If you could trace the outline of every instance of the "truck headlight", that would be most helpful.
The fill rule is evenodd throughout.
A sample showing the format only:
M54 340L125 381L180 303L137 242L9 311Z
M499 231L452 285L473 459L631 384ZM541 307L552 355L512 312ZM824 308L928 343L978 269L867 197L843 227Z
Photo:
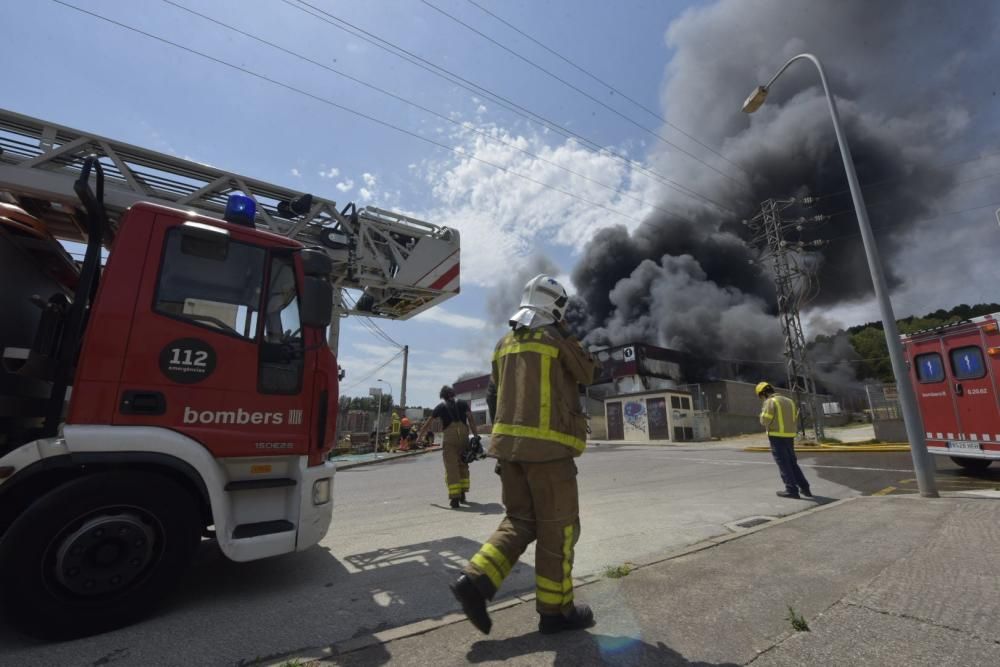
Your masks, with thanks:
M313 486L312 499L315 506L321 505L330 502L331 496L331 478L326 478L315 481Z

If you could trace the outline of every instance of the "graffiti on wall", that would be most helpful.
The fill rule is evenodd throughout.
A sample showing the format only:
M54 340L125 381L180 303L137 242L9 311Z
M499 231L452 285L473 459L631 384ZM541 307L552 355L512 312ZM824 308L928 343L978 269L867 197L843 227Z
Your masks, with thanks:
M642 431L646 431L647 422L646 409L644 403L640 401L629 401L624 404L624 413L626 423L633 429Z

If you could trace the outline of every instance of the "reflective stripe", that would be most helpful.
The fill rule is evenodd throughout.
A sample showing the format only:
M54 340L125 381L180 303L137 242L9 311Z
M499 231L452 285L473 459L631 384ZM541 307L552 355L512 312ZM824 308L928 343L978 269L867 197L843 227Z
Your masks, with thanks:
M510 563L500 550L492 544L487 542L482 545L480 552L486 556L495 564L503 578L509 575L512 567Z
M540 391L540 418L539 428L544 431L550 430L551 412L551 367L552 357L543 356L541 360Z
M553 580L536 574L536 587L539 589L559 593L560 595L564 592L562 584Z
M560 593L553 593L540 589L536 589L536 597L539 602L549 605L562 607L564 596Z
M473 556L470 562L488 576L495 589L499 589L503 581L503 577L495 566L480 552Z
M461 482L461 486L462 490L468 491L470 488L470 479L468 478L464 478Z
M771 427L768 428L768 434L778 437L788 437L793 438L797 435L797 431L786 428L785 417L785 412L790 406L790 427L794 427L797 421L796 408L794 402L786 397L778 398L780 397L774 396L765 401L764 410L761 416L771 417L776 415L777 423L777 429L773 428L773 421ZM766 412L767 408L771 408L772 412Z
M528 352L538 353L544 357L559 357L559 347L549 345L542 343L526 342L528 343L511 343L503 345L494 355L494 361L510 354L518 354Z
M773 418L773 413L769 412L762 412L761 415L770 419L771 418Z
M509 424L497 422L493 426L492 433L502 435L530 438L555 442L582 452L586 449L586 444L585 440L555 430Z

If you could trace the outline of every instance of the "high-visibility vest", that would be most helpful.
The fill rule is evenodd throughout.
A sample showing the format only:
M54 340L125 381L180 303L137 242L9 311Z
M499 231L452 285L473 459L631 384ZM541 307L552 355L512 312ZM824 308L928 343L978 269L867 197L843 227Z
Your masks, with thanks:
M492 362L491 391L495 391L497 400L491 435L491 453L503 460L534 462L548 461L579 455L586 447L586 420L580 406L578 385L592 383L596 363L577 341L551 325L532 329L523 328L508 334L497 344Z
M394 414L391 420L391 427L390 431L392 435L399 435L400 431L401 423L399 418Z
M765 400L762 407L761 416L761 422L768 421L767 434L778 437L795 437L797 433L797 409L795 403L790 399L782 395L775 394Z

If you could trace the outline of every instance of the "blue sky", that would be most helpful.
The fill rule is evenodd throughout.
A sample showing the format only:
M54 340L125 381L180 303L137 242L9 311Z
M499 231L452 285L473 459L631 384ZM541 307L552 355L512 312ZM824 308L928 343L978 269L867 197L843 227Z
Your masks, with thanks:
M414 137L47 0L23 1L4 5L5 37L0 43L5 108L334 199L394 209L462 231L462 295L407 322L378 321L393 339L411 346L409 404L433 405L439 387L465 372L485 370L505 316L488 308L502 296L515 301L523 275L543 257L565 278L596 231L618 223L634 230L642 219L665 206L683 217L707 206L650 179L645 168L732 203L742 177L712 151L748 163L768 150L808 175L816 163L809 150L834 146L813 71L791 70L767 105L750 119L738 111L753 82L763 80L787 58L809 47L824 59L846 118L897 149L904 167L946 161L957 186L933 195L925 218L910 222L890 247L905 283L894 294L898 316L991 299L996 276L996 177L1000 172L997 127L996 46L1000 33L987 0L954 12L931 3L887 3L873 13L867 2L799 3L783 0L646 1L474 0L676 125L669 127L478 9L472 0L391 0L356 2L333 0L63 0L402 128ZM343 325L340 360L348 374L342 391L359 395L384 378L398 395L401 365L396 348L349 317ZM484 96L437 77L294 7L308 3L510 100L607 150L600 151L520 117ZM876 318L870 297L805 313L805 328L815 333ZM186 7L436 112L437 117L173 6ZM431 3L600 100L589 99L436 11ZM602 104L629 115L633 124ZM955 268L970 267L974 280Z
M46 0L6 6L5 23L25 28L9 31L0 46L0 59L19 66L5 68L5 108L329 197L343 203L351 200L402 210L463 231L463 294L413 322L379 322L395 340L411 345L410 403L433 404L438 387L464 371L488 368L488 351L501 330L489 324L485 304L488 293L523 257L540 251L568 272L580 242L612 215L602 211L577 231L545 223L546 214L579 203L512 176L487 184L494 190L473 203L461 189L499 174L481 163L463 163L456 155L310 99ZM428 73L277 0L256 2L175 0L181 4L463 122L469 121L523 147L627 190L631 187L627 167L584 151L476 95ZM417 54L600 143L642 158L646 134L416 0L373 2L310 0L311 4ZM633 2L626 13L615 3L591 1L546 3L485 1L481 4L655 110L669 53L662 35L685 2ZM234 63L454 147L489 141L301 60L234 33L161 1L67 0L83 8ZM463 0L434 0L434 4L614 105L622 101ZM361 394L376 383L364 378L395 351L348 318L341 337L341 364L349 371L343 389ZM533 209L517 233L490 238L488 213L500 201L513 221L521 205ZM600 202L636 217L644 208L634 200L623 204L613 190L598 189ZM580 188L568 173L550 170L535 175L586 196L589 183ZM399 389L400 361L375 374ZM496 160L511 165L511 149L498 143Z

